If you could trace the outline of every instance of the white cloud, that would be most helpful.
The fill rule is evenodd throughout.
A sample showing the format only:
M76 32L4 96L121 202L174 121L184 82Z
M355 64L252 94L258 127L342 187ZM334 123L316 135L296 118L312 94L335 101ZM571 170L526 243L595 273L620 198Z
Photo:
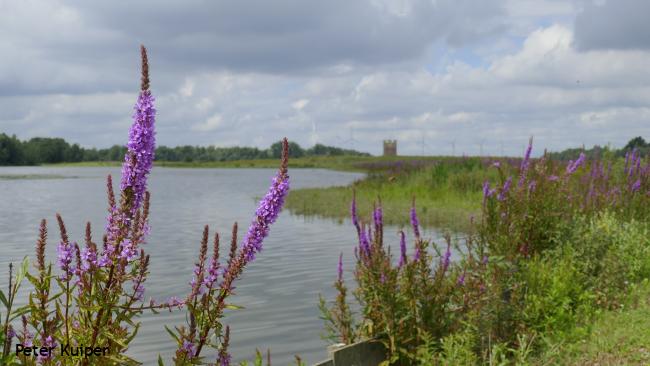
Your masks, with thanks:
M192 130L196 131L205 132L214 131L222 126L223 119L221 115L215 114L202 123L198 124L192 126Z

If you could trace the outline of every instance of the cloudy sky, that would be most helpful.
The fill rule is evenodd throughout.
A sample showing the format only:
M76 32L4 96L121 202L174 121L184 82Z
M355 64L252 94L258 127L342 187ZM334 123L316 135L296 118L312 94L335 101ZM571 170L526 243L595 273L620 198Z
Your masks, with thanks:
M25 139L37 136L56 136L86 146L106 147L125 143L139 84L139 44L149 47L152 91L158 99L157 138L161 145L267 146L284 136L305 146L321 143L380 153L382 139L395 138L402 154L520 154L529 136L534 136L537 152L594 144L621 146L637 134L650 138L650 21L650 2L643 0L231 0L137 1L31 0L0 0L0 131Z

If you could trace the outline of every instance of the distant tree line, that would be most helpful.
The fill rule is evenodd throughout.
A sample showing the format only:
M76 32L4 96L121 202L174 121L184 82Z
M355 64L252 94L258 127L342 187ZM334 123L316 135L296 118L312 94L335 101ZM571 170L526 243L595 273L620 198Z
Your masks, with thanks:
M588 158L601 158L606 155L622 157L628 152L635 150L639 151L643 157L649 153L650 153L650 143L646 142L642 137L639 136L632 139L621 149L614 149L608 146L602 146L596 145L589 149L581 148L572 148L557 152L553 152L549 154L552 158L565 161L577 159L580 153L584 153Z
M49 138L37 137L24 141L19 140L15 135L9 136L0 132L0 165L32 165L69 162L122 161L127 148L117 145L104 149L84 148L77 144L70 144L61 138ZM226 161L249 159L278 159L281 154L281 142L276 142L267 149L260 149L252 147L179 146L175 147L160 146L156 148L156 160L176 162L193 162ZM317 156L333 156L344 155L369 156L369 154L352 150L318 144L306 150L294 142L290 142L290 157Z

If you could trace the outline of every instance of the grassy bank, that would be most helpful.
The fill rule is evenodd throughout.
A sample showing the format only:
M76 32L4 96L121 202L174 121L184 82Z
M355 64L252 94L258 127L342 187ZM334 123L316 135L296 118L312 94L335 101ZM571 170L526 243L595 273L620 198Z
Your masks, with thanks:
M426 159L406 158L399 160L388 160L369 162L357 165L368 173L367 177L349 186L339 187L301 189L292 191L287 200L287 207L293 213L303 215L312 215L343 220L348 218L352 192L356 192L360 216L368 218L373 204L380 196L384 213L384 221L389 224L404 225L408 223L412 197L417 197L417 206L421 224L425 226L449 229L455 231L464 231L469 228L471 217L479 215L481 200L481 188L485 179L491 176L495 178L496 170L487 168L484 160L476 158L432 158Z
M625 308L621 310L607 311L597 316L594 322L590 326L591 330L586 337L575 342L564 344L560 343L549 346L545 354L530 363L542 365L650 365L650 283L646 281L630 294Z

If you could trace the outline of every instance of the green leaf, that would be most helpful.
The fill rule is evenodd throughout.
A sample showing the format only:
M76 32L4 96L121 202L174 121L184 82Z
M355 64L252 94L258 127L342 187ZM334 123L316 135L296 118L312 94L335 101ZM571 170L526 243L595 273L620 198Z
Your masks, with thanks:
M179 339L176 334L165 325L164 328L165 326L166 331L170 334L173 339L174 339L179 343L181 343Z
M163 360L162 359L160 355L158 357L158 366L164 366Z
M9 306L8 301L5 296L3 291L1 289L0 292L0 300L4 305L7 309Z
M244 307L242 306L231 304L226 304L225 307L226 309L237 310L244 309Z
M17 318L21 316L30 312L30 307L27 305L24 306L13 311L9 320L12 321Z

